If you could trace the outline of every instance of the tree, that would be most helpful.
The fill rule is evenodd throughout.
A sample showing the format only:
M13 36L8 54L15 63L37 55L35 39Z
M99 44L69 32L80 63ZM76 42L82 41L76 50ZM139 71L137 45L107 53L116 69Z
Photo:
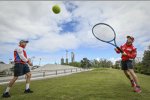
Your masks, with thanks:
M71 66L77 67L81 67L81 63L79 62L72 62L68 64Z
M84 68L88 68L92 66L91 62L89 62L91 61L86 58L83 58L83 60L81 60L81 67Z
M110 61L105 59L101 59L99 62L99 67L105 68L109 68L113 66L113 63Z
M134 67L134 71L138 73L141 73L142 69L142 62L137 62L139 63L135 63Z
M145 49L143 58L142 62L142 66L141 73L142 73L150 75L150 47L149 45L148 50L146 50Z
M91 61L92 68L93 67L98 68L99 66L99 61L95 59Z
M113 68L117 69L121 69L121 60L119 60L114 62L116 63L113 65Z
M92 67L101 68L99 67L105 68L109 68L113 66L113 63L111 61L104 59L97 60L95 59L91 61Z

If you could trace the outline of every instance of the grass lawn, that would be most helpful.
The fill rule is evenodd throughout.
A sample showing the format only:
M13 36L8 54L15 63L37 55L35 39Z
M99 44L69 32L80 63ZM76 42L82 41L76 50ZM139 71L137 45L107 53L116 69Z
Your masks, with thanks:
M65 76L54 78L47 79L34 81L31 82L31 89L35 92L32 94L24 94L25 83L16 83L12 89L11 90L11 98L7 98L7 100L146 100L150 100L150 76L143 75L139 74L136 75L138 75L142 90L142 93L135 93L133 92L133 88L131 87L129 82L122 72L121 70L111 69L95 69L95 70L87 72L78 73L67 76ZM6 85L0 85L0 93L2 94L3 91L6 87ZM0 100L6 100L6 99L0 97Z

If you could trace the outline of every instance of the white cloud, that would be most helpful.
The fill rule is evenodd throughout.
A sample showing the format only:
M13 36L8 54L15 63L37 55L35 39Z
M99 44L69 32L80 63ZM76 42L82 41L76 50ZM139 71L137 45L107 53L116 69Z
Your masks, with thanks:
M33 44L35 48L33 49L35 50L42 47L44 49L45 47L45 50L50 51L54 49L60 48L60 41L63 45L63 43L67 45L66 47L69 48L69 46L72 48L70 44L71 43L76 46L77 41L76 41L75 37L69 34L65 35L60 35L58 34L60 29L57 24L61 22L70 20L71 19L71 15L70 13L66 11L64 4L61 2L19 2L15 1L17 2L5 2L1 3L0 7L1 9L0 16L1 14L0 19L2 23L0 25L1 26L0 29L1 34L0 41L2 43L16 43L20 40L23 39L27 39L31 40L34 39L36 40L32 42L36 44L35 45ZM54 5L55 4L59 4L61 7L62 12L58 15L54 14L53 13L51 10L52 5ZM48 45L44 45L44 44L48 44L49 42L51 45L49 48ZM72 40L69 42L67 42L68 39Z
M109 2L111 1L101 2L98 1L94 2L89 2L91 1L78 4L79 5L80 5L78 9L77 8L74 15L76 16L80 16L84 19L80 21L82 24L80 25L81 29L82 36L85 36L84 40L87 44L89 43L93 45L94 44L98 44L98 42L93 40L95 39L93 38L92 37L90 30L91 32L91 26L92 26L96 23L101 22L105 22L111 25L115 30L117 34L117 44L119 45L125 42L126 41L126 37L127 35L131 35L135 37L135 46L138 47L143 48L142 50L138 51L138 56L142 56L142 53L144 49L146 49L150 42L150 36L148 35L150 30L149 28L150 24L146 21L150 20L150 15L149 6L150 2L127 2L129 1L123 2ZM103 46L103 43L99 43L99 44ZM87 24L90 23L90 25Z
M52 34L48 34L44 36L42 36L44 37L38 40L33 41L31 45L33 45L30 47L32 47L31 49L35 50L37 49L41 51L42 49L42 51L46 51L50 50L50 52L56 51L62 49L74 49L78 47L79 40L77 39L76 38L73 34L69 34L69 33L62 36L57 34L50 35Z
M91 30L93 25L99 22L105 22L109 24L116 30L117 36L117 40L118 46L126 41L126 35L133 35L135 38L135 46L139 46L143 49L139 51L141 56L143 50L148 46L150 42L150 38L149 34L150 28L149 29L150 23L147 22L150 20L150 15L149 6L150 2L148 1L139 2L131 1L73 1L71 2L78 7L71 12L67 11L65 6L67 2L57 1L58 2L52 1L33 1L27 2L23 1L21 2L17 1L11 2L5 1L1 1L0 6L0 36L1 54L6 53L12 50L7 48L14 48L14 44L17 44L20 39L27 39L31 40L28 48L31 51L44 52L42 51L51 52L67 49L75 49L81 46L96 47L107 47L108 45L104 43L100 42L93 37ZM59 31L62 30L58 25L58 24L70 21L74 19L80 22L77 27L76 32L63 34L60 34ZM55 4L59 4L61 8L61 13L57 15L52 13L51 8ZM14 43L12 46L5 43ZM112 58L112 60L114 59L116 58Z

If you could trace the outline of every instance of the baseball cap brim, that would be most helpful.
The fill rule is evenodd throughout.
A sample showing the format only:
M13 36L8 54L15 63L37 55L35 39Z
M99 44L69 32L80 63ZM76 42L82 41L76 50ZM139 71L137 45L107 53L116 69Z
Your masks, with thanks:
M127 38L133 38L131 36L127 36Z
M29 41L25 40L21 40L20 43L29 43Z
M134 41L134 37L130 36L128 36L126 37L132 39L132 41Z

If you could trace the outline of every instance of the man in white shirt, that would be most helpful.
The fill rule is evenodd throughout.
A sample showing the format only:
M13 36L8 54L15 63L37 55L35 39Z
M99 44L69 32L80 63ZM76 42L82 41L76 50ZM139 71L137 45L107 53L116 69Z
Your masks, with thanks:
M26 87L24 93L33 93L33 91L31 91L29 87L30 83L31 73L28 65L32 66L32 64L30 60L30 59L27 58L27 55L25 50L24 50L28 42L29 41L22 40L19 42L19 46L14 50L14 60L15 64L14 69L14 76L13 78L9 83L5 91L2 96L2 97L6 98L10 97L10 95L9 91L12 86L18 78L19 76L26 75Z

